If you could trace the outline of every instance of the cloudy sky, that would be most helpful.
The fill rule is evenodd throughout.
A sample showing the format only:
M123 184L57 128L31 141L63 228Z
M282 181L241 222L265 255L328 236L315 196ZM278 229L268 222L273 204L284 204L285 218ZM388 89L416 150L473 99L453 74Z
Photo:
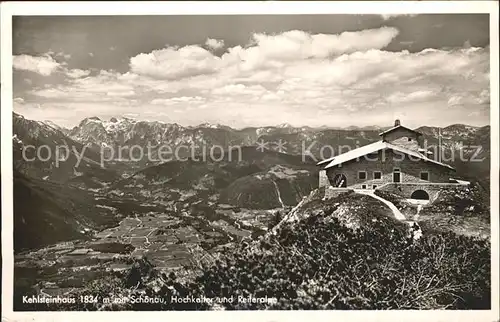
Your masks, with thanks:
M490 94L489 85L489 23L487 15L414 15L392 16L370 15L238 16L125 16L103 17L13 17L14 110L28 118L40 120L51 120L63 126L72 127L85 117L96 116L106 119L115 116L121 116L191 125L203 123L220 123L236 127L273 125L286 122L296 126L307 125L312 126L391 125L396 117L409 126L430 125L443 126L456 123L489 125Z

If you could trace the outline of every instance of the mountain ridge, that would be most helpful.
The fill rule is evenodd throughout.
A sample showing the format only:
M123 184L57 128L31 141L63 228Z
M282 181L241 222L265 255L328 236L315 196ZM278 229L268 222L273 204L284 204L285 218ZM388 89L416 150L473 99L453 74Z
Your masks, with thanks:
M268 128L286 128L314 130L323 130L327 129L336 130L357 130L361 131L372 130L381 130L390 128L393 126L371 125L364 126L352 125L341 126L329 125L313 126L305 125L295 126L288 123L283 123L272 125L251 126L241 127L234 127L220 123L212 123L206 122L195 125L190 125L184 126L174 122L175 123L166 122L155 120L140 120L133 118L122 116L116 116L110 117L108 121L97 116L88 117L81 120L78 125L71 127L62 126L50 120L39 121L42 122L48 122L50 126L67 131L81 126L84 121L88 120L92 120L104 122L115 123L125 120L132 121L135 123L139 122L148 123L157 123L190 129L207 128L223 128L235 131L244 131L249 129ZM482 128L490 125L471 125L463 123L455 123L444 126L432 126L422 125L414 129L426 128L425 127L446 129L454 127ZM22 116L21 114L14 112L12 113Z
M118 174L131 173L166 161L160 157L161 148L167 146L171 152L167 160L184 160L195 155L208 155L214 152L229 151L232 147L241 148L251 146L258 149L272 150L287 154L312 156L318 160L325 159L344 152L341 148L348 147L352 149L380 140L380 130L356 130L322 129L305 127L297 128L285 124L281 127L253 127L237 130L221 125L213 127L206 125L200 128L191 128L172 123L138 121L130 118L112 118L108 121L103 121L97 117L83 119L80 125L65 133L51 126L51 123L32 121L14 113L14 131L13 142L15 153L19 154L21 143L27 136L31 138L37 133L39 137L35 137L37 144L43 144L45 137L55 136L54 142L69 142L73 145L88 146L89 160L105 159L111 157L110 167ZM485 186L489 186L487 175L489 167L490 136L491 126L476 127L463 124L453 124L443 128L424 126L415 129L423 134L425 141L431 146L437 146L439 132L442 136L442 146L449 153L462 150L466 156L471 156L479 150L478 156L488 158L488 164L465 162L458 162L452 165L471 173L470 177L474 178L478 170ZM74 170L68 167L65 179L77 177L75 173L86 172L86 166ZM122 152L125 157L117 159L117 151ZM40 172L40 168L35 168L31 165L32 170ZM35 128L26 132L23 127ZM103 181L113 180L112 176ZM143 154L136 155L137 150ZM19 161L20 155L15 158Z

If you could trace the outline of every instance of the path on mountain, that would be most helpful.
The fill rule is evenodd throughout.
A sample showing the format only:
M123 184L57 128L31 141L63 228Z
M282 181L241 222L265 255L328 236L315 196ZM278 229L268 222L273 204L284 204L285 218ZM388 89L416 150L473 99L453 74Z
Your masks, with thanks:
M388 206L391 210L393 213L395 218L401 221L407 222L406 218L395 205L391 202L375 194L373 190L357 190L356 188L355 192L361 194L369 196L374 198L382 202Z
M277 196L282 208L285 208L285 206L281 197L281 194L278 186L276 182L277 181L272 180L273 183L275 187Z

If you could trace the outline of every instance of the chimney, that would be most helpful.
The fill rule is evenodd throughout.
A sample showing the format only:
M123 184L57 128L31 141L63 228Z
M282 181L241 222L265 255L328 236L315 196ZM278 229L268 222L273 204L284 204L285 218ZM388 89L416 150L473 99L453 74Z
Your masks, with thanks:
M400 120L398 119L396 119L394 125L395 127L400 126Z

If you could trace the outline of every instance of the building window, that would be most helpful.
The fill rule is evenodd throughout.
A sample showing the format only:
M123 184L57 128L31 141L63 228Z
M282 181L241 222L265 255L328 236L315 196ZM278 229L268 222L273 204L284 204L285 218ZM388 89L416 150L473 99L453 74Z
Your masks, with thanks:
M358 179L363 180L365 180L367 177L366 171L359 171L358 174Z
M380 171L374 171L373 174L373 178L376 180L380 180L382 175L382 172Z
M420 175L420 179L423 180L428 181L429 179L429 172L421 172Z
M344 174L340 173L341 174L336 174L334 178L330 181L330 184L334 187L338 187L343 188L347 187L347 178Z
M393 171L393 182L396 183L400 183L401 181L401 175L402 175L400 171L400 168L394 168Z
M372 189L376 189L377 187L377 185L374 185L373 184Z
M364 183L361 187L363 188L361 189L367 189L367 185L365 184Z

